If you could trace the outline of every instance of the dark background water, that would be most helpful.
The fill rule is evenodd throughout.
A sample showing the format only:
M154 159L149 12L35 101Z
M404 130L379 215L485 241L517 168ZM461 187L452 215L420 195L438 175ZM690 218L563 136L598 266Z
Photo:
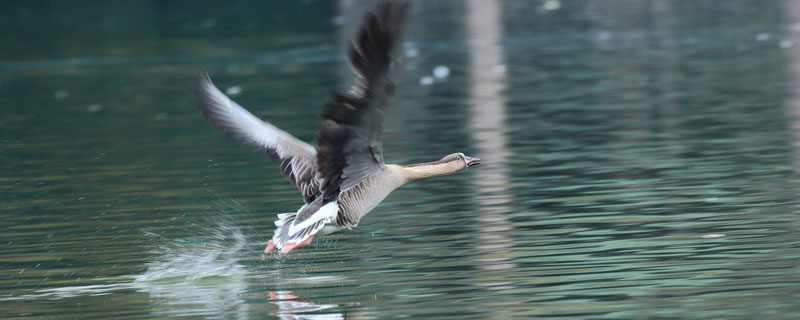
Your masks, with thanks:
M295 211L303 200L272 163L214 132L193 107L190 84L199 67L205 67L218 85L256 114L307 141L313 141L318 111L332 88L346 88L352 79L341 55L369 2L342 1L238 1L228 2L157 1L77 2L44 1L0 2L0 316L4 318L173 318L456 318L793 319L800 308L800 218L797 212L800 112L800 3L789 1L414 1L396 75L399 90L389 106L383 147L387 162L405 163L434 160L454 151L480 156L485 164L461 174L416 182L396 191L354 230L325 237L287 257L260 253L273 228L274 213ZM449 77L433 78L434 68L447 66Z

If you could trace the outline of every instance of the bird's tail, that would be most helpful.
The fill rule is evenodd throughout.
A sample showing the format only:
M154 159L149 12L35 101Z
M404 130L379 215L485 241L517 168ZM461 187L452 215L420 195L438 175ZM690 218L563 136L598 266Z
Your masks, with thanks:
M289 239L289 227L294 221L297 213L292 212L290 213L282 213L277 215L278 219L274 223L276 227L272 240L274 244L278 249L282 248L285 241Z
M333 221L336 217L339 210L337 202L330 202L323 205L322 198L318 198L313 202L305 205L299 209L297 213L286 213L278 214L278 220L275 221L276 229L272 241L275 246L280 249L287 242L296 244L301 243L323 229L325 225Z

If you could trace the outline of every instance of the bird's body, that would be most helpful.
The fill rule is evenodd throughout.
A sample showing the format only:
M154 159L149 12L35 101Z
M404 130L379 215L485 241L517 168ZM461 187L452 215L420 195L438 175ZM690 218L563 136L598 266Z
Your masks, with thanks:
M363 216L367 214L386 198L389 194L404 183L404 179L402 175L398 170L396 165L387 165L380 173L365 179L357 185L351 188L344 190L340 195L339 200L340 218L337 224L343 227L355 227Z
M406 8L406 3L396 4L386 1L379 6L375 13L368 13L355 43L350 47L350 62L358 78L350 93L333 93L333 99L324 107L321 115L323 119L316 136L316 148L261 120L231 100L213 85L205 72L195 87L197 107L210 123L228 135L265 152L271 158L283 159L280 167L285 176L302 193L305 204L297 212L280 214L275 224L277 228L265 251L270 253L275 247L286 253L308 244L317 233L328 233L357 226L362 217L373 209L395 189L413 180L453 173L480 163L480 159L468 157L460 153L451 154L438 161L411 165L385 164L383 160L381 136L385 105L395 86L389 77L390 55L396 43Z

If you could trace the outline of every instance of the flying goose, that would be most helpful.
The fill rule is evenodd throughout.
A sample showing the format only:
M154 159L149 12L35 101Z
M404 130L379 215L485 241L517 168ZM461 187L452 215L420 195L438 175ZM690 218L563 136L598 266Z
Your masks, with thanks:
M195 86L196 106L210 123L228 136L265 152L269 158L282 160L280 167L285 176L302 193L305 204L296 212L278 214L275 233L264 250L268 253L277 248L284 254L308 245L317 233L325 234L357 226L361 218L374 208L395 189L411 181L423 178L451 174L479 164L480 158L466 156L462 153L453 153L437 161L407 165L384 164L381 139L385 105L394 90L394 82L390 79L391 53L397 43L407 4L385 1L378 5L376 11L367 13L356 40L349 48L349 61L357 79L349 92L334 92L331 99L323 108L321 114L322 122L316 133L316 148L267 122L261 120L227 97L212 83L207 73L203 72Z

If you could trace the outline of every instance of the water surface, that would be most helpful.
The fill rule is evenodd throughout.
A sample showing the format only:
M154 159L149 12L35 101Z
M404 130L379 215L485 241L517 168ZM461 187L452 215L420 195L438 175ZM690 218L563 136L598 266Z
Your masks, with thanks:
M481 0L414 3L397 73L398 91L388 110L383 149L388 162L406 163L435 160L453 151L479 156L484 164L461 174L412 183L393 193L354 230L316 239L312 245L285 257L261 253L273 229L274 213L295 211L303 201L273 163L214 132L194 109L189 83L203 65L220 87L257 114L306 141L313 141L319 109L331 88L345 88L351 79L340 53L367 5L324 1L248 3L220 6L141 1L84 8L53 1L1 9L0 106L0 314L3 318L265 318L374 319L399 318L791 319L800 309L800 218L797 211L800 111L800 52L799 13L790 2L729 1L724 5L677 1L542 2ZM436 66L448 66L447 78L433 77Z

